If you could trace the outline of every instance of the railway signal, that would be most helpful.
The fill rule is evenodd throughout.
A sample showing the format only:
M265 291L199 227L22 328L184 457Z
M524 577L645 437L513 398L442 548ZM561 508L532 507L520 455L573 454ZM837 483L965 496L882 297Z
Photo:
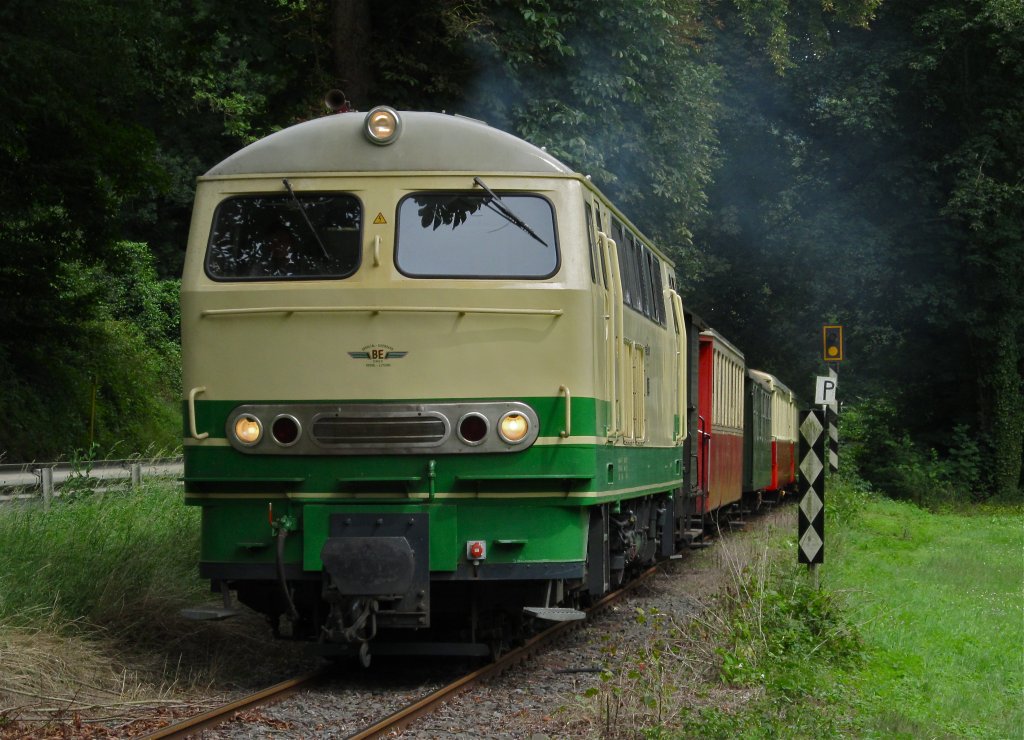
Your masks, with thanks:
M843 341L843 325L823 325L823 359L827 362L836 362L844 360Z

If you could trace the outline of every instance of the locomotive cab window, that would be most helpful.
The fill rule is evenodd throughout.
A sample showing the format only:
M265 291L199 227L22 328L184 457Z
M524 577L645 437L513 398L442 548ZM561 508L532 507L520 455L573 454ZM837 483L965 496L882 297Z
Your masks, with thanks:
M399 204L395 257L398 270L409 277L452 277L542 279L552 276L558 270L559 262L553 208L548 200L540 196L521 194L500 194L497 201L486 192L419 192L405 197Z
M296 193L295 197L284 194L233 197L221 202L215 214L206 257L206 272L212 279L228 281L243 280L337 279L350 276L358 268L360 253L361 205L354 196L334 193Z

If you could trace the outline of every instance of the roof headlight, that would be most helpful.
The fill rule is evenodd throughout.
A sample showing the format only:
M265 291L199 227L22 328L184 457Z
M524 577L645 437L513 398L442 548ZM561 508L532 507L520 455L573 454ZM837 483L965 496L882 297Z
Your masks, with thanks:
M258 418L248 413L240 414L235 420L232 427L236 439L242 444L246 446L252 446L258 443L262 437L263 431L262 425Z
M401 131L401 120L397 111L387 106L378 106L369 111L364 121L364 131L370 142L379 145L387 145L393 143L398 137Z
M508 413L501 417L498 426L499 436L506 442L510 444L517 444L523 441L527 436L530 430L530 422L526 416L518 412L513 411Z

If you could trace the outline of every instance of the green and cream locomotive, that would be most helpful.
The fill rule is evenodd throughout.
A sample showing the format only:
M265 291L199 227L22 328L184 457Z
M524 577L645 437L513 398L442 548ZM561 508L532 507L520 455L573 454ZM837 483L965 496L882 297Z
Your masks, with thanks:
M631 569L669 555L695 535L688 522L695 509L683 444L695 410L687 406L691 349L672 264L589 181L541 149L470 118L378 108L368 114L342 113L295 125L254 143L212 168L198 183L182 286L182 330L185 394L185 498L202 509L201 573L219 590L268 615L276 630L349 649L443 642L456 652L482 652L515 632L525 613L546 618L572 618L575 607L606 592Z

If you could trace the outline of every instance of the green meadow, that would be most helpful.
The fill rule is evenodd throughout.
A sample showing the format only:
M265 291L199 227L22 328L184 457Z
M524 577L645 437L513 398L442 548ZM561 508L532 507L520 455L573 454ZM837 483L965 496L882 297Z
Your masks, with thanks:
M806 567L797 565L795 509L750 532L725 537L692 561L694 571L716 578L725 588L696 615L644 614L650 637L609 662L598 687L589 689L566 711L579 718L567 726L588 736L668 738L985 738L996 740L1024 737L1024 508L1013 506L980 505L937 512L870 493L863 482L836 477L828 483L825 563L819 569L817 590ZM651 680L635 666L656 666L657 681ZM729 566L715 574L716 561Z
M1024 517L1019 507L982 506L941 513L882 498L872 498L838 533L823 573L823 584L844 594L849 617L857 625L864 644L864 662L848 676L858 726L867 737L957 737L1024 738Z

